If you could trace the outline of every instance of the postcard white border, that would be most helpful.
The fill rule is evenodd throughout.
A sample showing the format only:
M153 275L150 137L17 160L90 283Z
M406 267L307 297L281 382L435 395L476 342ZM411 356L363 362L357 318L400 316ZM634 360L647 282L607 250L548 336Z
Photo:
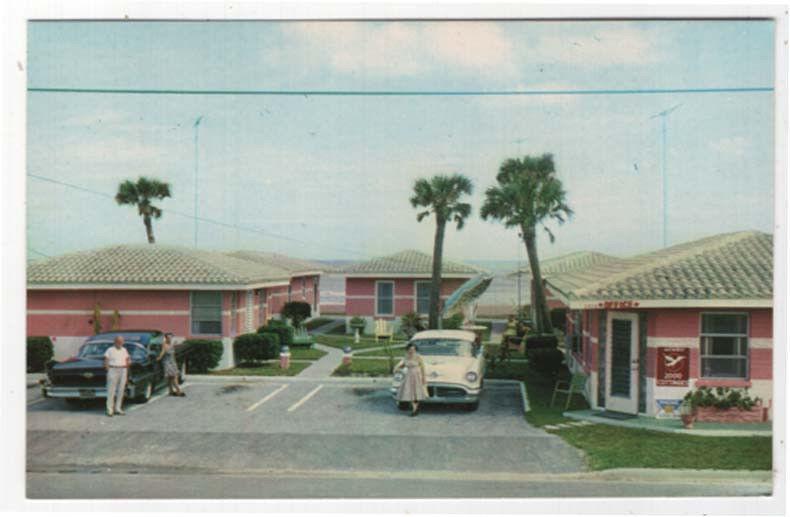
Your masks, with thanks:
M5 425L2 442L3 481L0 485L0 504L9 509L32 511L139 511L218 512L263 511L268 513L315 512L337 513L502 514L521 513L554 514L704 514L750 515L783 513L785 499L787 452L785 445L787 401L782 382L786 377L787 349L780 344L787 343L787 240L788 90L787 5L641 5L579 3L572 5L428 3L411 1L410 5L312 2L136 2L83 0L64 2L9 2L3 5L3 133L0 184L2 188L2 262L0 320L2 332L2 386L0 416ZM714 498L548 499L388 500L279 500L259 501L237 500L200 501L192 500L150 501L30 501L24 499L25 462L24 347L9 345L24 343L25 311L25 211L26 43L25 24L27 19L126 19L280 19L487 18L676 18L763 17L776 19L775 227L774 232L775 264L774 347L775 410L774 455L775 476L774 495L769 498Z

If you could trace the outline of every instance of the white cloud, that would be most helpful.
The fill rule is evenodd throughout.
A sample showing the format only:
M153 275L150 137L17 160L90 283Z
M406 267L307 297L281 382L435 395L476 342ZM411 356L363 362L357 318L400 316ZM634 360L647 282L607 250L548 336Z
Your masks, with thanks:
M726 154L741 157L745 155L751 145L750 139L742 136L735 136L733 137L727 137L711 142L709 145L712 151L721 154Z
M306 22L287 25L287 36L291 38L291 46L282 47L280 55L268 57L269 61L283 62L286 58L284 54L296 56L293 61L297 62L328 63L333 69L345 73L365 73L389 77L414 76L442 66L450 67L454 72L469 73L495 72L500 75L513 73L515 61L512 44L499 26L489 22L447 22L425 23L394 22L382 24L363 22Z
M568 64L586 66L602 66L624 64L643 64L659 61L662 57L658 47L657 34L653 31L638 29L631 27L621 27L616 29L599 30L588 36L560 36L556 35L541 37L532 52L532 57L542 62Z

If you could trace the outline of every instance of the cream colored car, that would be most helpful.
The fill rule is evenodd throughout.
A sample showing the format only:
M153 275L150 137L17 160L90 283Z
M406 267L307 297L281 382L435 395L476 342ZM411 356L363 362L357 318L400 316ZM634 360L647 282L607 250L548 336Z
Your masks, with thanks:
M477 409L482 388L485 365L483 346L475 346L475 332L460 330L431 330L417 333L411 339L424 362L429 398L422 402L451 403L463 403L470 409ZM395 372L391 392L394 398L404 377L402 372Z

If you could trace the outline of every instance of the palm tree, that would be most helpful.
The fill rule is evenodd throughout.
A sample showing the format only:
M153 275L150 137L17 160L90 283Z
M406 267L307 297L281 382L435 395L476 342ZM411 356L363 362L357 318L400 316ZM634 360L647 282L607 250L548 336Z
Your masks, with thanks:
M161 217L163 211L151 203L152 199L163 199L167 197L171 197L170 184L152 178L140 177L136 183L130 180L127 180L120 184L115 199L119 205L136 205L138 209L138 213L142 216L146 231L148 242L152 244L155 243L152 222L152 217L157 219Z
M436 218L436 228L434 244L432 267L432 278L429 301L430 306L428 326L433 330L439 327L439 315L442 257L445 232L445 228L448 221L454 221L458 230L463 228L465 220L471 213L471 207L468 203L460 202L461 197L472 193L472 183L470 179L460 174L451 175L436 175L429 179L419 179L415 181L410 202L414 208L427 208L416 216L418 223L433 212Z
M557 178L552 154L544 154L539 157L526 156L522 159L508 159L503 162L496 177L497 185L487 189L484 203L481 209L481 218L499 220L508 228L515 227L519 229L527 250L532 277L536 331L542 334L551 328L551 321L543 287L543 283L537 251L536 228L539 224L547 233L552 243L555 239L554 235L546 225L547 219L552 219L561 224L573 215L573 211L566 203L566 193L563 189L561 180Z

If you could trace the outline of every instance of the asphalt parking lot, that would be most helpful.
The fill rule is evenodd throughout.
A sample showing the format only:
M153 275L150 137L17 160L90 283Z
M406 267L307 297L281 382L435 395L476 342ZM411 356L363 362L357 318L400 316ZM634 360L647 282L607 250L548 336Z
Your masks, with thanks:
M572 472L584 469L580 454L557 437L528 425L524 419L521 394L517 383L489 384L477 412L448 405L426 406L417 418L397 409L388 392L388 382L314 381L288 379L257 382L204 379L188 381L185 398L169 397L160 392L146 404L127 404L127 416L107 418L99 401L76 408L60 400L42 399L35 389L28 390L28 471L76 470L102 468L157 469L213 469L232 472L250 469L470 470L480 472Z

